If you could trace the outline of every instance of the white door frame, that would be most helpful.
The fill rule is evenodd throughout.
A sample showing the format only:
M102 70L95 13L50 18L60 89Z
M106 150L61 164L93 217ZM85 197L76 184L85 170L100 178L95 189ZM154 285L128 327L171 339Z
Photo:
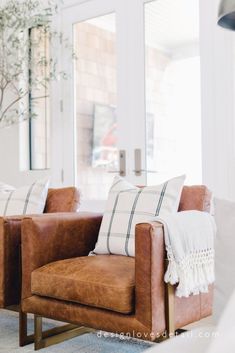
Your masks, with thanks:
M125 1L115 0L89 0L75 5L71 5L63 9L61 21L62 26L62 30L68 38L73 39L73 30L72 25L78 22L82 21L114 12L116 13L116 17L117 63L117 97L118 134L119 138L118 145L119 149L126 149L127 174L127 178L134 183L139 184L145 183L145 173L140 177L136 177L134 171L134 149L138 148L145 151L145 111L145 85L144 62L145 58L144 37L144 0L129 0ZM76 184L76 167L75 154L76 138L73 132L75 131L74 106L74 85L73 68L70 61L63 57L62 66L69 74L72 79L62 83L61 97L64 97L63 102L63 123L62 127L63 137L63 169L64 185ZM142 152L142 168L145 169L145 154Z

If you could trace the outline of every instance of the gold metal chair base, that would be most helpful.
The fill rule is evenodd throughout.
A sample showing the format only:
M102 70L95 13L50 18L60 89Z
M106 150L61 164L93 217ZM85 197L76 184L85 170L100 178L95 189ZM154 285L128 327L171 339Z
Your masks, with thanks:
M19 310L19 343L20 347L22 347L26 345L30 344L34 342L34 334L28 335L27 320L27 314L22 312L23 311Z
M55 327L49 330L43 331L42 323L43 317L36 315L34 315L34 334L30 335L27 334L27 314L20 311L20 319L19 317L20 326L19 334L20 340L20 346L24 346L31 343L34 343L34 349L38 350L60 343L75 337L88 333L97 331L94 329L81 326L81 327L72 324L68 324L61 326ZM165 335L163 335L155 340L155 343L160 343L166 340L182 333L187 330L180 329L173 332L173 327L174 326L170 325L172 330L171 333L167 330Z
M34 314L34 331L35 335L33 335L34 347L35 350L38 350L63 342L72 338L80 336L87 333L95 332L95 329L88 328L83 326L79 327L75 325L69 324L62 326L56 327L49 330L43 332L42 327L42 317ZM164 335L156 339L154 343L160 343L166 340L182 333L187 330L180 330L176 330L173 334L173 331L170 336L168 331L166 335ZM29 340L32 336L27 336Z
M159 337L154 340L155 343L161 343L169 339L180 335L188 331L185 329L177 329L175 332L170 335L166 332L164 333Z
M168 338L174 337L175 333L175 287L168 283L166 284L165 285L165 297L166 311L165 315L166 323L166 330L168 334Z
M84 326L79 327L75 325L69 324L62 326L56 327L49 330L43 332L42 327L42 317L37 315L34 315L34 333L35 331L34 340L34 346L35 350L37 350L48 347L55 344L63 342L66 340L79 336L84 334L89 333L96 331L96 330L90 328L82 327Z
M34 315L34 334L28 335L27 322L27 314L19 310L19 343L20 347L30 344L34 342L35 350L37 350L56 344L83 334L88 333L95 331L96 330L84 327L79 327L75 325L68 324L61 326L55 327L46 331L42 331L42 317Z
M22 347L26 345L34 342L34 334L30 335L27 334L27 314L22 312L21 309L20 305L10 305L12 306L7 306L6 309L7 310L20 313L19 314L19 343L20 347Z

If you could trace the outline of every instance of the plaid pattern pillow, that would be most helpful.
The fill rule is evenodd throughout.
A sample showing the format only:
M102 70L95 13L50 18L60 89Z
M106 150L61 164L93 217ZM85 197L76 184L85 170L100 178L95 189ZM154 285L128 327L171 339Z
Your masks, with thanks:
M90 255L101 254L112 254L130 256L135 256L135 228L136 224L150 221L154 217L163 212L177 212L185 176L181 176L172 179L161 185L155 186L151 186L140 188L132 185L120 177L116 177L110 190L107 204L101 226L97 243L94 250Z
M47 196L49 182L48 178L34 182L32 185L23 187L9 191L0 191L0 216L12 216L16 215L37 214L43 213Z

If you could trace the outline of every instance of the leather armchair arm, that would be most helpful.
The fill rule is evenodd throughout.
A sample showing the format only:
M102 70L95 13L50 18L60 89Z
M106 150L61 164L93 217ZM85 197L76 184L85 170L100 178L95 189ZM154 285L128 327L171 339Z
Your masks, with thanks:
M81 213L68 213L64 214L46 214L45 216L33 217L26 217L22 222L22 298L25 298L31 295L31 273L37 268L54 261L75 257L88 255L89 252L94 249L97 239L102 217L103 216L99 214Z
M135 259L136 265L136 317L141 323L150 328L151 332L157 333L165 331L165 293L164 278L165 258L164 237L162 224L155 222L150 223L144 223L136 225L135 250L136 255Z
M166 264L166 254L164 242L164 233L162 224L156 222L139 224L136 227L136 235L135 239L136 253L136 317L139 321L150 329L153 333L158 334L165 331L166 327L165 289L164 276ZM175 295L174 302L175 329L177 329L199 320L211 314L212 304L212 288L210 288L209 293L189 296L188 298L180 298Z
M15 217L0 217L0 283L0 307L3 308L10 305L18 304L19 300L19 290L20 286L19 269L19 252L21 237L21 221L22 217L13 216Z

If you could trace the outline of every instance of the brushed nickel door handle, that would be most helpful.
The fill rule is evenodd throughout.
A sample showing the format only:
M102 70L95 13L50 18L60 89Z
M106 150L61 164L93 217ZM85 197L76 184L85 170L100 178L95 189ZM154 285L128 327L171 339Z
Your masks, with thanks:
M120 150L119 153L119 170L115 171L115 170L108 171L108 173L118 174L123 177L126 176L126 151L124 150Z
M143 172L146 173L159 173L158 171L142 169L141 164L142 164L141 157L141 149L136 149L134 150L135 166L135 170L132 171L134 172L136 176L141 176Z

